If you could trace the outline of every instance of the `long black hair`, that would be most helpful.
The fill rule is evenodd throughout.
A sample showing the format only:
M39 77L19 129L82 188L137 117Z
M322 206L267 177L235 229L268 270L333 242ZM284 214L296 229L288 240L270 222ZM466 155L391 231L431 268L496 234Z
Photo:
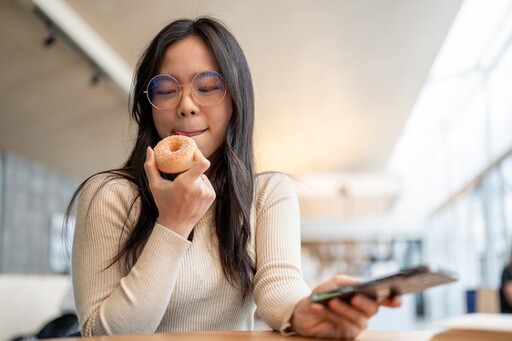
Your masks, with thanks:
M509 257L508 266L510 272L512 273L512 249L511 249Z
M173 21L161 30L150 43L139 60L134 77L133 96L131 100L131 115L138 128L135 144L128 159L121 168L102 172L110 174L107 180L121 177L133 183L138 190L140 202L140 213L133 229L113 260L111 265L124 259L127 267L133 264L151 233L157 218L158 211L150 191L144 167L147 146L154 147L160 139L155 127L152 115L152 108L144 93L145 88L152 77L157 74L165 51L172 44L187 37L196 36L202 39L212 51L224 80L233 105L233 113L228 125L224 142L211 161L209 172L209 178L216 192L215 209L215 227L223 273L230 284L240 289L243 296L247 297L251 289L251 280L254 273L254 264L249 255L247 248L251 238L250 219L253 200L255 171L254 166L253 141L254 119L254 99L251 75L244 53L235 38L221 22L209 17L201 17L194 20L184 19ZM69 218L75 201L83 187L94 175L84 181L75 192L65 214Z

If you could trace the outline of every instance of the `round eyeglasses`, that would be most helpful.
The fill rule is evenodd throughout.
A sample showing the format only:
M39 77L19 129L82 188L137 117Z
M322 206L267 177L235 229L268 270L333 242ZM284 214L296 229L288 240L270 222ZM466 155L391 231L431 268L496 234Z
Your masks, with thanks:
M165 74L155 75L149 82L145 92L150 103L155 108L161 110L169 110L175 107L179 102L183 92L181 88L185 86L190 86L190 91L192 96L197 103L206 106L213 106L221 102L224 98L227 92L223 78L217 71L203 71L194 76L190 84L182 85L172 76Z

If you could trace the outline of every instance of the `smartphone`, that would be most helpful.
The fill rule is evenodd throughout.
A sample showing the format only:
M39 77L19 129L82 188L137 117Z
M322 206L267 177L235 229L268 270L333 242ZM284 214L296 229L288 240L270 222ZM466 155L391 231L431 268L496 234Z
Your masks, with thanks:
M379 302L396 295L420 292L432 287L453 282L458 280L458 274L454 272L431 265L421 265L402 269L398 272L366 281L353 285L339 287L335 290L312 294L309 298L314 302L325 304L331 299L336 298L341 299L347 302L357 293L363 294Z

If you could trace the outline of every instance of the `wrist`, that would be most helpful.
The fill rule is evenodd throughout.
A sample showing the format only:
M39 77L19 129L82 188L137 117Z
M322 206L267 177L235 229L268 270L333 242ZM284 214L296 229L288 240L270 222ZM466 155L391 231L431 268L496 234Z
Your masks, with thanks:
M184 224L178 225L171 223L169 223L163 220L157 218L156 223L164 227L169 230L170 230L179 235L185 239L187 239L189 236L193 228L193 226L190 228L187 226L182 225ZM181 226L179 228L175 227L177 226Z
M287 335L297 335L301 336L305 335L301 329L301 316L304 316L303 311L304 313L304 307L309 306L310 302L308 297L305 297L296 304L292 314L286 326Z

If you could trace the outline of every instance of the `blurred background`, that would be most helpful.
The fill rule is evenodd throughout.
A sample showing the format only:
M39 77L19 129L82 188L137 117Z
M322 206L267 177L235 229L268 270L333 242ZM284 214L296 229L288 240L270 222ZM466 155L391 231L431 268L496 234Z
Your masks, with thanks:
M37 331L47 321L59 315L69 289L69 265L62 237L62 215L77 184L95 172L120 166L132 147L134 127L129 120L129 98L133 70L140 54L151 38L172 19L211 14L224 22L241 43L252 71L256 100L256 129L255 140L258 171L274 170L289 173L295 181L301 206L304 275L311 286L340 272L362 278L385 274L403 267L424 263L439 264L460 274L459 282L405 297L402 309L384 310L369 324L371 329L432 329L443 318L475 311L498 311L497 290L502 269L509 260L512 241L512 0L362 0L184 1L152 0L4 0L0 2L0 306L0 341Z

